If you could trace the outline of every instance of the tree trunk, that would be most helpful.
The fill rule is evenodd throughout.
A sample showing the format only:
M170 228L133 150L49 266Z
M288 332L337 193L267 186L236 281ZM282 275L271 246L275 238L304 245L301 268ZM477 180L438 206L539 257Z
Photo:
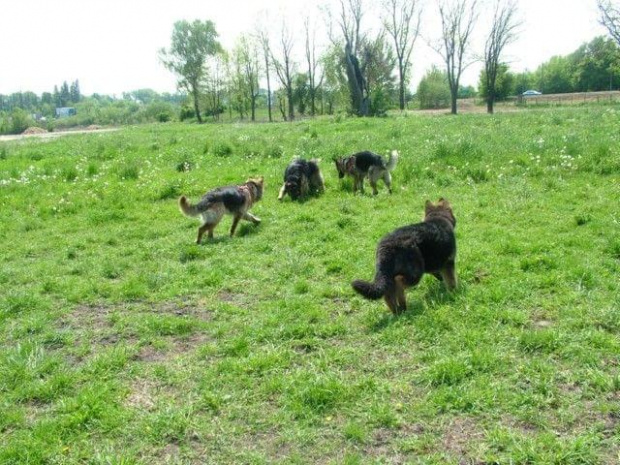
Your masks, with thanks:
M368 104L367 99L364 98L364 80L356 57L352 53L350 44L345 45L346 70L347 78L350 94L352 109L353 112L359 116L368 116Z
M402 63L399 63L399 106L402 112L405 108L405 79L402 67Z
M455 87L455 85L451 85L451 114L456 115L457 113L457 108L458 88L458 83Z
M268 60L267 58L265 59L266 67L267 91L268 93L267 98L268 110L268 114L269 122L273 122L272 115L272 99L270 81L270 76L268 64Z
M493 114L494 112L494 100L492 97L488 97L490 98L487 98L487 113L489 114Z
M197 85L193 84L192 87L192 92L194 107L196 117L199 123L203 123L202 117L201 116L199 107L198 90Z
M289 78L289 85L288 85L286 90L288 102L288 111L289 121L293 121L295 117L294 110L294 106L293 93L292 84Z

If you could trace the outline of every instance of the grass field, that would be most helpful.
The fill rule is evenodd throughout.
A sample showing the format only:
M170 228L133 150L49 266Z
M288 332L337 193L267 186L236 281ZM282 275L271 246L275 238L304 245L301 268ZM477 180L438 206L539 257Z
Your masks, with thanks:
M392 117L385 119L331 119L267 125L158 125L127 128L114 133L75 135L50 140L3 143L0 147L0 464L368 463L471 464L611 464L620 462L620 110L618 106L585 106L482 115ZM352 291L350 281L373 276L375 246L380 237L395 228L422 219L424 201L442 196L452 201L457 221L459 290L449 295L432 276L408 292L409 309L400 318L391 315L382 301L365 301ZM181 216L176 203L182 193L194 200L214 186L241 182L254 175L266 176L266 197L251 210L262 219L262 225L242 224L236 237L229 239L230 217L219 224L214 242L194 245L198 221ZM401 152L391 196L381 184L379 196L353 195L351 181L339 182L331 158L363 149ZM276 200L284 168L294 155L321 158L327 193L303 203Z

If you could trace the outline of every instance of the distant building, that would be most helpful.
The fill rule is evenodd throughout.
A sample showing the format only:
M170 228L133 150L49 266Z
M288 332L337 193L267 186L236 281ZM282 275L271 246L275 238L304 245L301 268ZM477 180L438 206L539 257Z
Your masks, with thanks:
M59 107L55 109L55 114L57 118L63 118L73 116L77 113L75 108L73 107Z

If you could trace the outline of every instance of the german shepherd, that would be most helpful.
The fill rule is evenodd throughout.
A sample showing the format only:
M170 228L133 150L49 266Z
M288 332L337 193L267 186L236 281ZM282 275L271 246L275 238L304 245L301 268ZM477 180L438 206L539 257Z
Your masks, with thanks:
M285 195L289 194L292 200L296 200L301 198L305 198L308 194L322 192L324 191L324 184L323 177L320 171L317 160L294 159L287 167L284 174L284 183L279 192L278 200L282 200Z
M257 179L249 179L243 184L234 186L218 187L206 193L199 202L192 206L184 195L179 200L179 206L183 214L191 217L202 216L202 224L199 228L196 244L200 244L203 234L208 231L208 238L213 239L213 231L225 214L234 215L230 234L231 238L234 234L240 219L251 221L255 224L259 224L261 220L248 212L254 203L262 199L264 179L261 177Z
M394 314L398 314L406 310L405 288L418 284L424 273L430 273L445 284L450 291L458 285L455 268L456 246L454 231L456 220L449 202L442 198L435 205L427 200L425 207L425 217L423 222L399 228L385 236L379 242L376 253L376 270L373 283L360 280L352 281L352 287L365 298L374 300L384 297L387 305Z
M346 175L352 176L354 180L354 194L359 188L363 194L364 190L363 182L365 177L368 177L373 190L373 195L377 195L377 180L382 179L388 188L388 192L392 193L391 182L391 173L397 164L399 153L393 149L387 161L379 155L369 151L363 151L349 156L334 159L340 180Z

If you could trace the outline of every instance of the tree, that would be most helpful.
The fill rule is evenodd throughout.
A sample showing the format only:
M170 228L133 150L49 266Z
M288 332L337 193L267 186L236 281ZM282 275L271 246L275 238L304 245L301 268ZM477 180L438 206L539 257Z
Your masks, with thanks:
M495 6L491 30L485 44L485 74L484 72L485 80L487 111L489 114L493 114L494 108L494 103L497 97L497 79L501 64L500 60L505 47L510 43L514 41L516 37L515 32L519 25L515 18L516 12L516 5L513 0L497 0Z
M333 46L344 48L343 64L349 95L351 112L359 116L368 116L370 109L368 91L366 80L361 67L359 55L362 49L363 37L361 33L361 22L363 14L362 0L339 0L340 12L336 21L342 35L340 39L336 38L332 30L333 25L330 11L329 26L329 36Z
M269 36L263 24L268 24L268 18L265 18L265 21L261 21L259 26L257 27L256 36L260 44L262 50L264 62L264 68L267 86L267 100L268 116L269 122L273 122L272 111L272 96L270 76L270 47Z
M620 49L615 41L603 36L599 36L580 47L567 58L570 63L571 74L574 90L583 92L592 91L610 90L620 84Z
M434 47L436 52L440 54L446 66L446 70L451 96L451 114L457 114L457 102L460 79L463 71L472 62L467 62L466 53L477 16L477 0L455 0L450 3L443 1L439 4L439 10L442 27L442 34L439 45Z
M317 76L318 60L316 56L315 28L311 30L310 20L306 18L304 25L306 36L305 46L307 69L307 82L311 117L316 114L316 100L317 92L322 83L323 77L320 78L317 84Z
M251 121L255 121L257 100L259 93L259 70L258 49L246 36L242 36L239 41L233 55L233 59L235 63L236 69L237 89L240 93L240 100L248 103L242 106L249 107L251 114Z
M70 101L74 103L78 103L81 99L81 96L79 84L78 79L71 84L69 91L70 97Z
M208 20L203 22L196 20L192 23L182 20L174 23L170 50L160 49L160 59L166 68L178 75L178 87L188 92L193 98L194 109L197 120L202 123L199 105L200 97L200 89L205 77L205 64L207 57L220 53L222 49L217 39L218 35L213 22Z
M396 54L398 69L399 101L399 107L402 111L405 107L405 95L409 74L410 60L414 45L420 32L421 17L422 11L419 0L385 0L384 6L387 11L387 15L383 20L384 27L392 39Z
M223 53L218 53L217 55L209 57L206 62L206 66L205 93L204 97L201 101L205 103L205 112L215 120L219 119L219 115L225 111L222 101L227 83L225 77L229 74L227 70L228 66L228 61L227 54Z
M362 51L362 67L363 73L366 78L366 82L369 106L369 115L375 116L384 115L391 105L395 100L396 91L394 73L396 62L392 49L388 44L384 35L380 34L374 41L366 40Z
M493 93L495 102L504 100L515 92L515 76L509 70L507 63L499 63ZM488 101L489 92L487 88L488 82L485 69L482 69L480 74L479 83L479 95Z
M451 95L446 72L438 69L434 65L425 75L421 80L418 86L416 96L420 103L420 109L430 109L445 108L449 106Z
M597 0L597 6L600 14L599 21L607 30L616 43L620 46L620 6L617 5L610 0Z
M288 105L288 121L293 121L295 116L294 107L293 84L293 77L295 70L295 63L293 60L293 51L294 39L292 33L289 29L285 20L282 23L280 38L280 48L278 57L277 58L272 48L270 57L279 80L284 88Z

